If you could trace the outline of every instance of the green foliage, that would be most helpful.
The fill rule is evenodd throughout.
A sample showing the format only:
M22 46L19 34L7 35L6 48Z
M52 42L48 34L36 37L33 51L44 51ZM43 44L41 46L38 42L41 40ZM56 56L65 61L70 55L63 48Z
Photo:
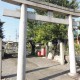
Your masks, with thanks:
M61 39L67 39L67 26L62 24L56 24L44 22L37 21L33 21L29 20L28 23L28 38L31 38L32 37L35 42L42 43L47 43L47 42L52 40L56 38ZM73 9L77 8L78 5L76 1L75 0L71 0L73 1L71 2L67 0L44 0L47 2L53 3L54 4L58 4L56 5L67 7ZM66 16L66 15L58 13L55 12L55 14L53 11L54 17L61 18L65 18ZM38 14L45 15L47 14L47 10L43 11L44 10L35 9Z
M67 37L67 27L63 25L60 26L60 24L46 23L37 22L37 23L33 21L31 21L32 24L27 24L29 25L28 32L28 38L31 38L32 37L34 41L40 43L40 42L43 43L47 43L49 41L53 40L55 38L64 39L62 38L66 39ZM28 22L30 23L30 21ZM31 26L32 26L32 27L31 28Z
M48 24L47 26L47 22L45 25L45 23L41 25L36 29L35 33L36 37L35 35L35 41L38 42L45 43L52 38L52 32L51 31L52 25L50 25Z
M4 38L3 31L3 27L2 27L4 22L1 22L0 20L0 38Z
M68 8L74 9L78 8L79 2L78 4L77 0L72 0L70 3Z
M80 55L80 45L75 43L75 47L76 55Z

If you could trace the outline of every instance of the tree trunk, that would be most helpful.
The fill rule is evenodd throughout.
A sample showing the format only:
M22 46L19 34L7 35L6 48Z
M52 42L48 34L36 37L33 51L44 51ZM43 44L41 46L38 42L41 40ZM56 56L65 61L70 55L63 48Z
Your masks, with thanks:
M31 45L31 55L35 55L35 43L33 41L29 41Z

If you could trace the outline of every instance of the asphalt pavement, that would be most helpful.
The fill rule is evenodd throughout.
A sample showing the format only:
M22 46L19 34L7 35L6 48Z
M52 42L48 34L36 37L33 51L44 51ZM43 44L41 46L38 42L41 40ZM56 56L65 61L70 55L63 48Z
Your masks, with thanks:
M57 62L53 60L50 60L46 58L42 57L30 57L26 58L26 80L79 80L79 76L75 77L71 77L68 75L69 71L69 63L65 64L66 65L61 65ZM17 58L6 58L8 59L3 59L2 62L2 80L16 80L17 72ZM77 68L77 72L80 73L80 69L78 66Z

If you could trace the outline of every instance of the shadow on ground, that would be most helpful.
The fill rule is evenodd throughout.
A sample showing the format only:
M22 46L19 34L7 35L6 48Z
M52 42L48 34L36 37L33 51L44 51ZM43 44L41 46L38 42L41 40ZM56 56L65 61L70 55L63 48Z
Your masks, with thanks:
M69 72L69 70L65 70L67 71L62 72L49 76L45 77L45 78L39 80L49 80L56 77L66 74L70 73Z
M52 75L46 77L42 79L38 79L41 80L47 80L60 76L69 72L69 70L65 70L67 71L62 72ZM50 67L44 67L42 68L35 69L27 71L25 72L28 73L41 70L49 68ZM6 78L10 78L15 77L18 75L16 74L12 74L10 75L2 76L2 79Z
M46 69L50 67L44 67L42 68L35 69L27 71L25 72L28 73L36 71ZM12 74L10 75L2 76L2 79L7 78L9 78L17 76L17 74Z
M5 53L3 59L13 58L17 58L18 56L18 54L17 53L13 53L9 54Z
M18 53L9 53L11 54L5 53L3 59L14 58L18 58ZM35 55L27 55L25 56L29 58L34 57L39 57Z
M57 73L54 74L52 74L48 76L45 76L45 77L39 79L39 80L49 80L63 75L62 75L67 74L70 72L69 70L65 70L61 72L61 71ZM46 70L51 67L55 66L56 67L58 65L48 66L48 67L42 67L42 68L32 69L32 70L28 70L28 71L26 71L26 73L36 72L36 71L45 70L46 69ZM2 79L5 79L5 78L13 78L17 76L17 74L10 74L10 75L5 75L5 76L2 76ZM5 57L7 59L7 58L16 58L17 56L13 56L13 54L6 54ZM80 67L77 67L78 70ZM29 56L29 57L33 57L33 56ZM80 70L78 72L80 74ZM59 65L59 64L58 64Z

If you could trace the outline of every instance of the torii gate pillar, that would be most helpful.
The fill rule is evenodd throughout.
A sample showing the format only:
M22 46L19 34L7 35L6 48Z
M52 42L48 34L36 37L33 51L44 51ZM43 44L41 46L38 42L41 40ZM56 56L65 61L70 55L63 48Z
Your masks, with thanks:
M0 78L1 80L2 72L2 38L0 38Z
M26 34L27 30L26 32L27 28L26 25L27 27L27 15L26 11L27 13L27 8L25 4L22 4L21 7L21 13L20 20L19 33L19 41L18 54L18 61L17 74L17 80L25 80L25 76L26 64L26 38L27 34L26 36L27 32Z
M75 59L75 55L74 42L73 30L72 23L72 15L69 15L69 23L68 32L68 36L69 48L69 53L70 65L70 71L69 75L72 76L76 76L77 75L76 70L76 64Z

